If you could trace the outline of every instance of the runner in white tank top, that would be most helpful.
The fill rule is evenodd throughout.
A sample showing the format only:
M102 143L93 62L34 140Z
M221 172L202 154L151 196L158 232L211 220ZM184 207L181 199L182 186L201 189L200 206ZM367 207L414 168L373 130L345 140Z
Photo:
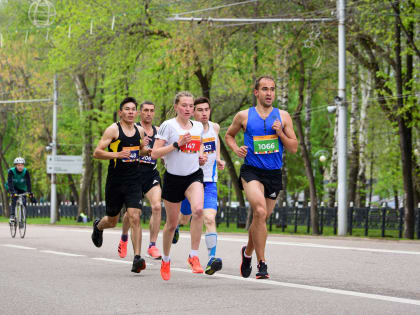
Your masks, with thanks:
M178 223L178 219L181 202L185 197L190 201L192 210L191 233L191 251L187 261L194 273L204 273L198 258L198 252L203 222L203 172L199 166L204 164L208 158L204 155L202 143L203 125L199 122L190 120L194 110L194 100L192 94L188 92L180 92L175 96L174 107L177 114L175 118L164 122L160 127L152 152L152 158L157 159L164 156L166 171L163 178L162 198L165 205L167 220L163 230L163 254L161 268L161 276L163 280L170 280L170 250L174 233Z

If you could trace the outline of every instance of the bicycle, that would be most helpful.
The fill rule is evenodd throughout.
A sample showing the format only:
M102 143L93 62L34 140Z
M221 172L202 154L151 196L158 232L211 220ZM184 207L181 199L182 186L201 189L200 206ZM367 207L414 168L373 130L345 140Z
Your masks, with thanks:
M26 192L25 193L19 194L15 194L13 195L18 197L18 198L16 202L15 213L15 218L14 222L9 222L12 239L16 236L17 227L19 227L19 233L21 238L25 238L24 237L26 233L26 208L23 201L23 198L31 195L30 193Z

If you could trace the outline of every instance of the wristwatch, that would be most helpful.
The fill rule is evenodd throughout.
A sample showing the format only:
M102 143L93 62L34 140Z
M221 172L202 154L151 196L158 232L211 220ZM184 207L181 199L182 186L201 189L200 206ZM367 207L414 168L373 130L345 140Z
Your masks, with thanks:
M175 142L172 144L174 148L176 148L179 152L180 148L178 144L178 142Z

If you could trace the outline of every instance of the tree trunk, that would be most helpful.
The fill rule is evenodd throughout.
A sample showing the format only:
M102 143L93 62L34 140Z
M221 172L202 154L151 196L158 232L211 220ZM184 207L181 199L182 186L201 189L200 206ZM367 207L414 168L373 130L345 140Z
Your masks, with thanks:
M399 134L402 165L403 172L404 194L404 208L405 212L404 217L404 237L412 239L414 238L414 227L415 223L414 208L413 174L412 161L412 130L408 123L411 121L411 113L405 113L403 117L402 113L397 115L397 119ZM395 75L397 95L397 104L399 109L404 108L403 89L402 64L401 51L401 32L400 25L398 20L400 12L400 5L398 0L395 3L394 9L396 9L395 20L395 56L396 60Z
M307 141L305 140L305 136L300 115L304 102L305 71L304 66L304 62L302 58L301 52L299 51L300 76L299 89L299 103L298 107L293 116L295 121L303 159L305 168L305 172L309 182L309 188L311 204L311 210L310 208L311 219L312 234L319 235L319 224L317 204L317 199L314 175L310 158L310 153L307 148Z
M91 111L94 107L92 98L87 87L84 74L77 74L73 76L79 101L80 113L84 121L83 126L83 137L85 141L82 154L83 158L83 171L80 183L80 190L78 208L78 216L82 212L88 215L89 218L92 218L92 215L89 202L89 188L91 184L93 169L93 161L92 156L93 152L92 147L93 149L92 129L90 115Z
M366 177L367 163L368 163L367 146L368 125L367 112L370 100L372 96L372 77L370 71L362 71L361 76L362 80L361 81L362 85L361 86L362 98L360 114L360 127L359 138L358 142L359 146L359 167L357 179L358 186L356 192L355 205L358 207L364 207L366 203L367 181Z
M359 163L358 132L359 128L358 124L359 120L359 99L358 95L359 91L359 86L358 67L355 63L352 77L351 88L351 101L350 122L349 161L349 167L348 190L348 204L353 203L354 205L357 186L357 179Z
M67 174L68 179L70 187L72 194L72 198L71 198L73 202L79 200L79 196L76 185L74 181L73 176L71 174Z
M277 98L279 106L282 110L288 111L289 80L290 73L289 72L289 62L287 53L281 51L281 43L277 41L277 49L276 62L278 70L277 83ZM282 174L282 189L280 192L278 199L278 203L281 207L285 203L287 206L287 183L288 179L287 172L287 159L285 158L283 159ZM276 33L280 33L279 29Z

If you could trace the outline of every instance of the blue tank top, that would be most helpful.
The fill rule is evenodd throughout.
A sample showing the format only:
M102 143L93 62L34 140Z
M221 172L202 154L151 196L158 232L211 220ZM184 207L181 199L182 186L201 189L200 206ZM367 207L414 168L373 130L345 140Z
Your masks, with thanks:
M245 164L262 169L269 170L281 169L282 167L283 145L280 139L272 128L273 123L277 120L281 120L280 112L278 108L273 108L269 116L264 121L258 114L255 107L251 107L248 111L248 117L246 129L244 136L244 145L248 147L247 154L245 158Z

